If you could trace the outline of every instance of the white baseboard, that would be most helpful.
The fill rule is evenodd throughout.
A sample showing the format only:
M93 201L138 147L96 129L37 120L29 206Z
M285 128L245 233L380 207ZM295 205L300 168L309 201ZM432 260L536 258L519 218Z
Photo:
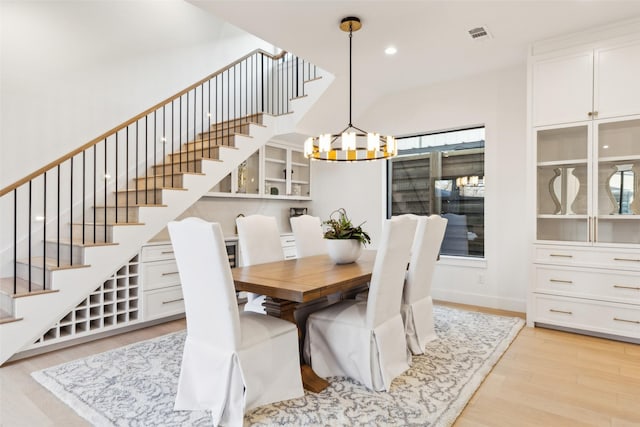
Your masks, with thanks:
M432 299L456 303L486 307L496 309L519 312L526 313L526 299L507 298L496 296L442 289L432 289Z

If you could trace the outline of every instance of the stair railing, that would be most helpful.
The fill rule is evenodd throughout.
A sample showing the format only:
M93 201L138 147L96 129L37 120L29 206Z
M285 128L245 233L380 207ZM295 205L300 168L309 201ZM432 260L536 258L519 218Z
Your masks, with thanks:
M249 123L259 122L261 114L280 115L289 113L289 99L305 96L305 81L317 78L317 67L287 52L276 55L258 49L243 57L14 183L0 190L0 206L4 216L12 217L10 231L3 221L2 245L3 259L0 269L3 285L12 282L13 293L18 294L18 284L25 287L20 292L35 292L50 289L47 268L64 268L79 264L82 251L74 247L110 242L109 225L135 222L133 208L146 205L161 206L159 189L178 187L177 174L199 172L197 158L210 158L220 145L233 145L233 134L247 132ZM165 163L170 153L172 162Z

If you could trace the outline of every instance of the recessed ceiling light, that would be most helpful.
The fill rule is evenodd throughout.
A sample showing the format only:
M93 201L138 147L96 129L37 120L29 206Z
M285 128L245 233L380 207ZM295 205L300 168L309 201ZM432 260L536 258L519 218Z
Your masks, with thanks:
M384 52L388 55L393 55L397 53L397 49L394 46L390 46L386 48Z

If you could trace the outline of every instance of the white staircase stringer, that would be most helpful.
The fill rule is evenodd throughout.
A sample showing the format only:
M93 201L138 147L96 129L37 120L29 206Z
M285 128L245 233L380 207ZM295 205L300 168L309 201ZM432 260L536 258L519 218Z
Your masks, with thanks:
M141 246L152 238L165 227L167 223L177 217L196 202L214 186L261 146L277 135L295 131L295 125L309 109L313 103L328 86L332 79L322 78L307 84L307 96L292 100L293 113L277 117L264 115L263 126L251 126L251 137L236 136L235 148L220 148L220 160L203 160L202 171L205 175L185 175L184 180L184 190L162 190L162 203L167 207L140 207L139 221L145 225L114 227L112 240L119 245L88 247L84 249L84 261L91 267L55 271L51 273L51 287L55 292L14 299L14 316L23 320L0 324L0 365L31 344L76 306L138 252Z

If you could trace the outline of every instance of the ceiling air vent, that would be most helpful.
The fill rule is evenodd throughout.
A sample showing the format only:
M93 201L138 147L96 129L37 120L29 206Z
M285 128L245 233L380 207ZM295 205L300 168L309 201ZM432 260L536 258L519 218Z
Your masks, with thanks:
M486 40L492 38L490 33L486 27L484 26L480 26L482 27L478 27L468 30L468 32L470 36L473 40Z

